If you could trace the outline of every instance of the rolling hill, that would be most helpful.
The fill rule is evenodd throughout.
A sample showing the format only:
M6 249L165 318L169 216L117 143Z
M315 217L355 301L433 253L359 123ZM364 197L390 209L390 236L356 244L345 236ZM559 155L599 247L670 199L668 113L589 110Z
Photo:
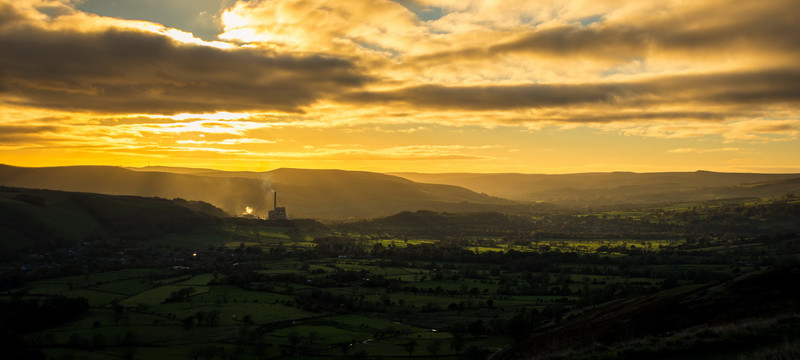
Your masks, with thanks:
M101 193L105 194L187 199L208 202L233 215L242 214L249 205L257 216L265 217L273 205L273 191L279 192L278 205L286 207L291 218L307 217L332 220L384 216L408 210L465 211L496 211L505 206L515 206L515 202L477 193L457 186L418 183L396 176L366 172L334 170L279 169L266 172L229 172L201 169L165 168L147 168L131 169L103 166L85 166L30 168L0 165L0 185L18 187Z
M438 183L459 186L478 192L520 201L543 201L565 206L595 206L625 204L656 204L668 202L688 202L731 198L754 197L762 198L800 192L800 174L721 173L704 171L690 172L638 173L626 172L564 174L560 175L530 174L480 174L460 173L438 174L403 173L391 173L414 181Z
M180 233L201 226L218 222L222 211L208 204L178 199L172 200L131 196L116 196L85 193L0 187L0 259L12 258L15 254L37 251L44 251L89 240L115 238L134 240L142 240L174 233Z
M413 212L405 211L391 216L366 220L336 224L334 228L341 232L360 232L369 231L379 233L387 233L397 235L432 236L463 235L485 234L489 232L521 232L532 231L537 228L536 222L529 216L519 216L492 212L452 213L442 213L430 211L419 211Z
M252 207L256 216L265 217L273 205L273 192L278 191L278 206L285 206L290 218L313 218L325 220L337 220L375 218L405 211L429 210L444 212L497 212L523 214L550 208L554 205L578 208L611 205L642 205L738 198L760 198L800 193L800 174L755 174L699 172L678 173L596 173L552 175L506 174L420 174L411 173L385 174L357 171L293 169L286 168L263 172L233 172L203 169L162 167L128 168L104 166L84 166L29 168L0 165L0 184L5 186L165 198L178 198L208 202L235 216L243 214L246 207ZM541 203L536 206L524 205L520 201Z

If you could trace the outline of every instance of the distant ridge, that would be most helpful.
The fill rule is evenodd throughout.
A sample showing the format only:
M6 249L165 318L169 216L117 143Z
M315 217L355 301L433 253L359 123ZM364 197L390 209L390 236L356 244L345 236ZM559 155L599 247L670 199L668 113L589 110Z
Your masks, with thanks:
M558 205L577 206L588 206L626 204L651 204L684 201L699 201L740 197L768 197L800 192L800 185L792 179L800 179L800 174L723 173L707 171L667 172L645 173L621 172L561 174L557 175L505 173L498 174L454 173L432 174L410 173L390 173L418 182L437 183L459 186L478 192L519 201L540 201L551 202Z
M163 166L149 166L145 167L123 167L123 168L136 171L157 172L166 172L184 174L198 174L207 173L218 172L218 170L202 168L171 167Z
M251 207L257 216L265 217L272 206L272 192L277 190L279 206L286 207L290 218L313 218L325 220L365 219L391 215L404 211L428 210L450 212L498 212L522 214L530 212L533 208L520 202L541 204L543 210L551 204L565 207L628 206L716 200L732 198L761 198L800 193L800 174L715 173L706 171L687 172L640 173L624 172L553 175L537 174L474 174L468 173L434 174L400 173L385 174L361 171L296 169L284 168L263 172L233 171L193 168L165 167L126 168L109 166L74 166L34 168L0 165L0 185L17 187L168 198L179 198L208 202L235 216L243 214L246 207Z
M498 207L517 204L512 201L489 196L451 185L421 184L404 178L383 174L357 171L329 170L281 169L265 172L229 172L206 169L166 168L161 167L132 169L108 166L79 166L32 168L0 165L0 185L18 187L99 193L115 195L132 195L205 201L235 215L241 215L247 206L254 208L255 214L263 217L272 206L272 191L278 191L279 206L285 206L290 217L297 218L305 217L334 220L378 217L409 210L465 211L494 210Z

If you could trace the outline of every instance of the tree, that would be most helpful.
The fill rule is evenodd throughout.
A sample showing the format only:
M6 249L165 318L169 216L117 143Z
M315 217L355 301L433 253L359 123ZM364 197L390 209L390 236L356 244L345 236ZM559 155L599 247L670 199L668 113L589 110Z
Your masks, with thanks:
M351 343L349 342L343 342L338 344L339 349L342 353L342 355L347 355L347 353L349 350L351 346Z
M194 324L195 317L193 316L189 316L181 320L183 325L186 330L190 329Z
M319 336L319 335L316 331L312 331L307 335L309 343L309 344L313 346L315 341L316 341Z
M440 349L441 345L442 344L440 340L436 339L434 340L428 344L427 348L431 355L436 356Z
M199 325L203 324L206 318L206 313L202 311L198 311L194 316L197 320L198 325Z
M114 313L113 319L115 323L115 325L119 325L120 319L121 321L124 315L124 307L119 304L119 301L120 300L116 299L111 303Z
M287 335L287 339L293 351L294 351L297 345L299 344L300 340L300 335L296 331L292 331Z
M240 341L243 342L244 340L248 335L250 326L254 324L253 320L251 315L244 315L241 321L242 325L241 325L239 333L240 337Z
M210 310L206 315L206 323L210 326L214 326L218 324L219 322L220 311L218 310Z
M412 340L402 345L405 351L406 351L409 353L409 357L411 357L413 352L417 345L417 342L414 340Z
M196 291L194 287L190 287L186 288L183 288L179 290L172 292L169 297L168 296L162 303L182 302L186 299L192 294Z
M463 335L460 333L454 333L450 343L450 348L455 351L457 355L460 354L461 350L463 350L465 345L463 339Z

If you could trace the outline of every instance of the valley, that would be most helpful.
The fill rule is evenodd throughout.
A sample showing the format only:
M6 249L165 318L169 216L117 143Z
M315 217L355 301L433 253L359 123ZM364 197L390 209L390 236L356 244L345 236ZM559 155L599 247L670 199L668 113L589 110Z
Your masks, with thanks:
M792 195L591 211L545 208L527 215L486 212L451 213L422 210L357 221L267 220L229 216L212 205L195 201L10 188L0 190L5 261L0 279L4 347L9 355L61 359L270 359L299 358L414 359L619 358L632 357L679 358L690 352L699 359L719 355L751 359L769 351L795 354L796 344L779 340L800 330L794 307L799 295L789 283L798 269L800 200ZM43 312L68 306L70 316L36 320Z

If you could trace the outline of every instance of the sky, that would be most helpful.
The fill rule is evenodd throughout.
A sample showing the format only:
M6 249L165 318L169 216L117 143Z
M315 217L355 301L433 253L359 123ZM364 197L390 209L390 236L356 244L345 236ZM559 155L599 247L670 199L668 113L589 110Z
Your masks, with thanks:
M708 171L786 173L800 172L800 4L798 0L745 1L735 0L581 1L453 0L0 0L0 163L21 166L103 165L126 166L171 166L260 171L282 168L333 168L364 171L568 173L618 171Z

